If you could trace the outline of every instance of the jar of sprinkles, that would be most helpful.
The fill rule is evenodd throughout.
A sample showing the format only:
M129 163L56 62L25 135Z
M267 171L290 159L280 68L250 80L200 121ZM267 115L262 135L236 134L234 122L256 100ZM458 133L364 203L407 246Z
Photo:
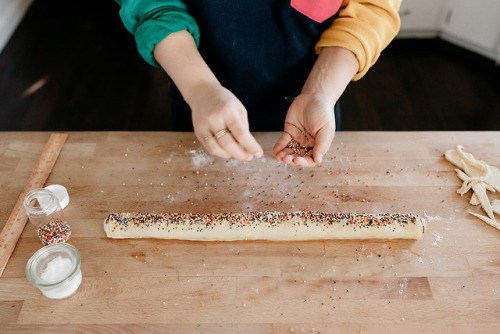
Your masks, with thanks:
M67 298L74 294L80 286L82 281L81 264L81 259L78 250L72 245L65 243L59 243L45 246L37 251L29 260L26 269L26 273L27 279L47 297L51 299L62 299Z
M43 245L47 245L65 242L68 240L71 234L71 229L64 216L61 206L57 197L53 192L45 188L40 189L34 189L27 194L24 201L24 206L31 222L36 229L39 237Z

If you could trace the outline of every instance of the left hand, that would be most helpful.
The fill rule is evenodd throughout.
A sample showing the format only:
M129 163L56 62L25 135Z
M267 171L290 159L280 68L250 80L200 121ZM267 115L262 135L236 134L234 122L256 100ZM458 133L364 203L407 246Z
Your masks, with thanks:
M284 133L274 147L273 151L277 160L288 164L311 167L322 162L323 157L329 149L335 134L335 124L334 105L359 69L359 64L354 54L349 50L339 47L327 47L322 49L305 83L301 93L290 106L285 121ZM293 149L287 146L292 139L300 146Z
M282 161L288 164L306 167L311 167L321 163L323 157L329 149L334 138L335 132L334 102L327 96L321 94L301 93L295 100L290 107L287 114L285 122L284 131L281 137L275 145L273 151L277 160ZM291 139L292 139L302 147L313 148L309 153L302 149L298 153L287 146Z

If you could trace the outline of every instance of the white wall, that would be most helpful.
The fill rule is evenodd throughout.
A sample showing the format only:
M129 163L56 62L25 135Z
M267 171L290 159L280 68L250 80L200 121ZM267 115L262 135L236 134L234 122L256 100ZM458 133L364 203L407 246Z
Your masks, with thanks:
M34 0L0 0L0 52L1 52L15 31L15 30L33 1Z
M401 19L401 29L398 37L404 37L433 38L439 35L440 28L444 19L445 11L445 6L446 0L403 0L399 11Z
M477 1L465 0L403 0L400 10L401 22L401 28L398 38L415 38L440 37L448 41L487 57L500 62L500 0L481 0Z
M470 49L487 57L500 60L500 56L498 48L500 43L500 0L482 0L478 1L462 0L448 0L447 4L446 13L441 29L441 38Z

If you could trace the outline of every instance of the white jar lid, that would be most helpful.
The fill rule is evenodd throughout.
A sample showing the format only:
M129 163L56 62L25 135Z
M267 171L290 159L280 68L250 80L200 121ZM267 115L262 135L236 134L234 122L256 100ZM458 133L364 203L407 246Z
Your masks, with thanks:
M50 191L58 198L61 208L62 209L63 209L68 205L70 200L69 195L67 190L64 186L55 184L54 185L50 185L44 188Z

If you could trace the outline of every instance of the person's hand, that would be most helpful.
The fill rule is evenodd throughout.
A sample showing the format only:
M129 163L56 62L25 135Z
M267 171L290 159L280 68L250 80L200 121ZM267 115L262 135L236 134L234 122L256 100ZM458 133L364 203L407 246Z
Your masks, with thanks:
M328 150L333 140L335 133L335 128L334 105L329 97L318 94L309 94L303 93L297 97L290 107L286 117L284 131L282 135L275 145L273 151L277 160L282 161L288 164L310 167L320 163ZM296 145L288 145L291 141Z
M277 160L290 164L306 167L310 167L320 163L330 146L335 134L335 126L334 105L359 69L359 64L355 56L351 51L338 47L327 47L322 50L305 83L301 93L290 106L285 121L284 132L276 144L273 151Z
M156 45L154 49L155 58L173 80L192 111L192 117L195 134L202 144L210 154L224 158L232 158L242 161L249 160L253 157L260 157L264 154L261 147L250 133L246 109L236 97L228 90L222 86L201 56L196 46L192 36L188 31L184 30L169 35Z
M217 83L211 83L202 85L196 89L196 94L188 101L192 111L192 117L195 134L209 154L224 158L233 158L240 161L250 160L254 157L260 158L263 154L262 149L250 132L246 110L240 101L227 89Z

